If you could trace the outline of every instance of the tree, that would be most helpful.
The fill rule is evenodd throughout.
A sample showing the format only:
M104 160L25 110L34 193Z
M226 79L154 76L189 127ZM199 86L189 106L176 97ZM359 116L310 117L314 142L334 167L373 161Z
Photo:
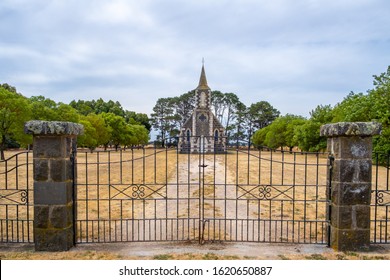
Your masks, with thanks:
M127 125L124 118L116 115L112 113L102 113L101 115L105 121L106 125L110 127L111 133L110 142L114 145L116 150L118 150L119 146L124 143L126 142L127 127ZM108 143L105 144L108 145Z
M326 148L326 142L322 141L319 133L321 124L318 123L311 120L307 120L305 123L295 129L295 136L294 136L299 148L303 151L317 152Z
M80 114L75 108L70 105L63 103L57 103L50 99L43 96L33 96L28 99L30 104L32 113L32 118L38 120L56 121L79 122L80 118Z
M78 137L78 142L79 146L88 147L92 151L97 147L102 145L106 147L109 142L110 142L112 129L106 123L102 115L97 115L93 113L86 116L82 116L80 122L80 123L84 125L84 135Z
M345 97L343 101L337 104L333 110L333 117L332 122L347 122L366 121L370 121L374 117L373 115L371 99L369 95L365 95L362 93L357 93L352 92Z
M32 139L24 134L24 123L30 119L31 111L27 99L20 94L16 93L16 90L11 92L2 86L0 88L0 159L4 161L4 152L7 148L7 144L12 138L18 142L23 144L27 144Z
M175 129L179 130L190 117L195 107L195 92L194 90L183 94L178 97L173 97L170 101L174 111L173 114L175 122L176 120L176 125Z
M248 109L248 121L249 121L252 128L257 129L261 129L267 126L273 122L280 114L280 112L272 106L271 105L271 104L266 101L262 101L255 103L251 104L249 108Z
M86 120L91 123L91 125L95 128L96 132L97 147L98 146L104 145L110 141L111 136L112 132L112 128L106 124L106 123L102 115L97 115L92 113L85 117Z
M230 136L232 130L234 130L237 126L236 120L238 116L239 111L243 109L245 106L234 93L222 93L219 91L212 91L211 102L214 114L225 128L226 136Z
M131 111L127 111L126 109L125 113L125 117L126 123L131 124L136 124L143 125L150 133L151 127L150 120L147 114L142 113L138 113Z
M268 146L266 140L267 135L269 131L270 127L268 126L256 131L252 137L252 139L251 139L254 145L259 147Z
M106 102L101 98L97 99L99 100L86 101L82 100L74 101L76 100L71 101L69 105L78 111L79 111L80 114L87 115L91 113L99 114L104 113L112 113L119 116L123 117L125 116L125 112L121 105L118 101L114 102L115 101L110 100Z
M152 124L154 128L160 131L160 135L163 147L165 147L165 139L169 134L170 131L175 128L175 118L174 111L171 105L172 103L172 98L159 98L157 102L153 109L153 113L151 114L152 120Z
M381 135L374 138L374 151L379 152L386 153L386 154L390 153L390 65L386 72L382 73L378 76L374 75L374 86L376 87L368 92L372 106L372 111L374 112L373 117L382 124L382 131ZM385 158L381 160L385 163Z
M221 123L223 122L224 110L225 110L226 100L225 94L219 91L212 91L211 96L211 107L212 105L214 115L216 116Z
M333 114L334 115L333 122L346 121L376 121L382 123L382 132L380 136L374 136L374 151L389 153L390 151L390 65L385 72L378 75L373 75L374 79L373 83L374 87L373 89L367 91L367 94L359 93L357 94L352 92L341 102L335 106Z
M247 122L248 109L244 104L240 102L241 103L237 104L236 111L236 121L235 126L233 130L232 136L236 141L237 142L241 140L244 140L245 136L245 132L247 128L246 126Z
M323 124L330 123L333 118L333 111L331 105L326 105L324 106L320 105L310 112L311 118L301 125L297 127L294 131L294 140L297 144L300 149L304 151L310 151L314 152L318 151L325 150L327 145L327 141L325 137L320 137L320 128Z
M6 90L12 93L17 93L17 92L16 88L6 83L2 84L0 86L1 87Z
M80 116L77 110L70 106L70 105L62 103L58 103L58 105L56 109L56 111L58 115L58 121L62 121L78 123L80 119Z
M56 102L41 95L39 96L33 96L28 99L29 103L30 103L32 115L32 119L37 120L45 120L50 121L59 120L59 118L57 110L57 104Z
M84 134L78 136L77 141L78 146L82 147L86 147L90 149L91 153L92 153L95 148L96 148L98 144L97 138L97 131L90 122L87 119L83 119L78 122L84 126Z
M135 147L142 146L147 144L149 140L149 133L147 129L142 125L127 125L126 131L127 130L125 138L125 143L123 143L127 146Z
M280 117L273 121L270 125L259 130L254 134L253 139L254 144L260 146L264 145L270 148L274 149L280 147L283 149L286 145L292 152L293 147L297 145L294 135L295 128L305 123L304 117L287 114L287 115Z
M81 114L85 116L86 116L92 113L95 113L95 111L93 107L92 106L92 102L90 101L78 100L77 103L74 99L73 101L71 101L69 105L75 109Z
M121 105L118 101L114 102L115 101L110 100L107 102L106 102L101 98L100 98L94 102L94 99L92 103L96 114L105 113L112 113L115 115L123 117L125 116L125 113Z

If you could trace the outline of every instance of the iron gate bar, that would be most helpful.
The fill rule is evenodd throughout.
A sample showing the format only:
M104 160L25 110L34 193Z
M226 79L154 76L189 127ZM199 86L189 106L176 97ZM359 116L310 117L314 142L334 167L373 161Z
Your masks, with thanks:
M331 199L332 189L333 168L335 158L333 155L329 155L328 159L329 161L329 165L328 169L329 175L328 185L327 192L327 198L328 202L327 213L328 220L330 221L332 213ZM328 226L327 233L328 238L327 241L327 247L329 247L331 246L330 242L331 238L331 226L329 222Z
M374 228L371 235L371 243L389 243L390 229L389 223L390 205L390 153L386 153L376 152L374 157L375 165L375 182L373 188L371 192L372 196L371 203L371 208L373 211L373 216L371 220L371 228ZM386 196L387 194L389 199L386 203Z

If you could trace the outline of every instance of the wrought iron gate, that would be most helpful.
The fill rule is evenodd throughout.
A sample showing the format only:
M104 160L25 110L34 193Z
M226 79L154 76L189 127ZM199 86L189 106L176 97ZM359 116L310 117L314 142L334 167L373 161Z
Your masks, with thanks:
M177 147L177 138L166 141L164 148L157 146L115 151L78 152L77 208L77 242L164 241L180 241L195 240L200 242L215 241L274 242L305 243L326 243L328 226L326 190L327 154L276 151L264 148L258 149L241 142L226 142L230 146L224 154L181 154Z
M6 159L1 161L0 162L0 242L18 243L21 242L33 242L33 190L32 153L25 151L22 152L9 152L8 155L13 154Z
M390 153L382 153L376 152L373 157L374 161L373 170L373 182L371 194L371 243L390 243Z

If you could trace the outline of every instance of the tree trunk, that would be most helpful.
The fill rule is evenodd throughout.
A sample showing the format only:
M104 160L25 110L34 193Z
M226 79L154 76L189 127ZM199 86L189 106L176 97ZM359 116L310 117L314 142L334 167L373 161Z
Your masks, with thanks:
M162 148L165 148L165 143L164 134L166 133L162 132L161 135L161 140Z
M6 139L4 133L2 136L1 142L2 141L0 144L0 160L5 160L5 157L4 152L6 149Z

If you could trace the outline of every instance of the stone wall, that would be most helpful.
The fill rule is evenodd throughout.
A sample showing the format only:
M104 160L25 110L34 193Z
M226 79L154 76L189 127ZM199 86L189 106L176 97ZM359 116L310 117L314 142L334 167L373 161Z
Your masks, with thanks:
M83 125L65 122L31 121L25 124L25 133L33 135L34 196L34 235L35 249L38 251L61 251L68 250L75 244L74 239L75 235L74 214L75 209L74 202L74 180L75 172L74 167L77 135L83 132Z
M322 125L320 135L328 137L327 148L334 160L331 169L328 175L328 184L330 188L330 246L336 250L344 251L365 250L369 248L370 242L370 211L371 189L372 165L372 136L380 133L381 128L380 124L372 122L366 123L339 123Z

